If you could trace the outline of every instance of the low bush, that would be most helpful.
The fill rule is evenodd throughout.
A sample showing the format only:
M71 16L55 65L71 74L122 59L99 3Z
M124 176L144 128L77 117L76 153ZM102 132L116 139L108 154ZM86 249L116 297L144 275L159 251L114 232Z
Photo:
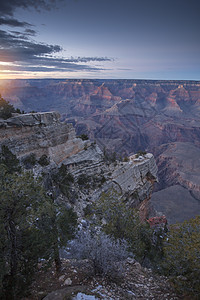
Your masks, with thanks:
M36 157L37 156L33 153L31 153L31 154L27 156L23 159L23 163L25 167L25 168L29 169L33 167L36 163L37 162Z
M1 97L1 94L0 97L0 118L7 119L11 117L12 117L12 113L20 113L18 114L24 113L22 112L21 112L19 108L15 109L14 106L7 101Z
M147 152L145 151L140 150L136 153L135 157L136 156L137 159L139 156L143 156L147 154Z
M16 155L15 155L11 152L7 146L3 145L2 146L0 150L0 164L4 164L6 166L7 170L9 173L18 172L22 169L21 168L19 164L19 160L17 159Z
M120 194L114 189L110 189L107 193L102 193L101 197L96 201L94 205L93 210L97 218L97 222L101 225L104 232L109 235L114 237L116 239L124 239L128 242L129 248L134 254L136 259L144 266L155 268L157 264L158 260L162 259L163 254L162 247L162 243L164 232L161 230L158 232L151 228L148 222L142 222L140 219L139 212L128 204L126 199L122 198ZM135 191L135 197L138 197L137 191Z
M79 136L77 137L80 138L84 141L84 140L88 140L89 139L87 135L86 134L82 134Z
M81 174L78 178L77 183L81 186L87 186L87 185L91 180L91 178L85 174Z
M70 184L74 182L74 178L72 174L69 171L68 173L68 169L66 165L62 164L60 168L58 169L57 173L53 175L53 179L54 183L58 186L61 192L62 193L66 196L68 197L69 196Z
M88 228L87 230L80 230L71 244L70 248L73 258L80 259L89 259L93 261L96 275L98 274L115 278L119 276L123 269L123 262L126 258L130 256L130 254L127 249L128 249L127 244L125 240L115 240L109 236L102 232L96 234L92 234Z
M39 158L38 162L41 166L45 166L49 165L50 162L48 157L46 157L48 156L44 154Z
M124 162L128 162L129 160L129 159L126 155L123 160Z
M164 247L164 254L163 267L165 274L169 276L173 276L172 280L176 289L181 293L185 294L193 295L199 299L200 293L200 216L197 216L196 218L186 221L181 224L176 224L171 227L165 240Z

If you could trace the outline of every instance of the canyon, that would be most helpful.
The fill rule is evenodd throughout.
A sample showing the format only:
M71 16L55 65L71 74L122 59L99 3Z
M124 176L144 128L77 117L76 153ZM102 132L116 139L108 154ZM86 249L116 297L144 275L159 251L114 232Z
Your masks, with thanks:
M159 181L156 185L152 200L155 209L162 214L166 214L167 218L172 222L181 221L200 213L200 102L200 81L185 81L131 80L94 80L80 79L74 80L47 79L45 80L14 80L0 81L0 92L4 98L16 107L28 112L33 111L43 112L48 111L58 111L61 115L61 119L65 124L72 123L75 128L77 135L85 134L103 150L106 148L109 152L116 152L119 157L129 156L140 150L151 152L155 156L158 167L158 175Z
M149 202L152 192L154 184L157 180L157 167L153 155L149 153L144 154L138 158L134 155L130 156L126 162L118 161L108 161L97 144L88 140L83 140L77 136L72 125L60 121L60 114L56 112L49 112L45 113L14 114L14 116L5 120L0 119L0 154L4 146L17 156L20 161L21 165L27 169L31 169L36 177L41 176L47 187L49 184L48 192L51 196L53 192L56 196L56 202L63 202L69 207L73 207L79 217L82 218L87 207L99 200L102 195L112 190L116 193L116 196L126 200L130 206L135 207L139 209L141 219L145 220L149 215L150 207ZM69 171L65 175L69 174L73 180L71 180L70 186L66 185L67 191L61 192L55 187L55 180L51 181L58 173L61 168ZM43 156L48 157L48 163L44 165L38 163Z

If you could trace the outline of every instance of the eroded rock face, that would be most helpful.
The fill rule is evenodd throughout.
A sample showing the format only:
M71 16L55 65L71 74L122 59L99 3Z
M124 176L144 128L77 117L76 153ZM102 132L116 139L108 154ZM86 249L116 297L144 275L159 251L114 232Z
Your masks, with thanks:
M85 142L78 138L76 138L75 131L71 124L66 124L59 122L60 114L56 112L48 112L46 113L35 113L18 115L5 120L0 120L0 145L6 145L15 154L19 157L27 156L33 152L38 158L45 154L54 162L57 164L68 157L78 152L84 148Z
M181 222L200 214L200 148L191 143L175 142L176 143L164 144L157 149L157 159L159 183L156 187L156 191L152 197L152 202L156 210L166 215L170 223Z
M157 181L157 167L153 155L149 153L141 157L140 160L135 159L135 155L131 156L128 162L122 162L116 161L113 163L109 163L105 162L103 154L100 149L96 144L92 144L91 146L70 157L62 162L67 166L74 177L76 179L84 174L87 178L84 180L88 180L87 189L81 188L79 190L79 196L80 198L77 203L78 212L81 212L88 204L88 200L94 202L101 197L102 193L108 192L111 190L115 190L121 197L126 198L130 205L134 207L140 208L141 218L144 219L148 216L149 210L148 204L150 199L155 181ZM100 184L95 185L93 180L95 176Z
M56 172L56 168L59 168L63 164L67 166L68 171L72 174L74 181L71 185L70 190L73 200L71 200L75 209L79 216L83 215L83 210L88 204L97 200L103 193L113 189L122 196L126 198L130 205L140 208L142 218L146 218L148 213L148 204L154 183L157 179L157 169L153 155L149 154L144 155L137 159L134 155L129 158L128 162L108 162L97 144L87 141L83 141L75 136L75 131L71 124L65 124L59 121L60 114L54 112L46 113L34 113L14 116L11 118L1 122L0 133L0 145L6 145L18 158L22 158L34 153L38 159L45 153L50 160L50 166L43 168L37 164L33 170L36 176L43 173L43 177L48 177L51 172ZM60 195L61 201L70 202L67 196Z
M159 168L159 176L161 180L159 187L159 189L168 187L174 185L178 184L191 191L196 198L200 200L200 176L199 178L200 170L200 148L196 147L193 143L189 143L175 142L176 143L166 144L162 146L157 150L161 152L157 159L157 164Z

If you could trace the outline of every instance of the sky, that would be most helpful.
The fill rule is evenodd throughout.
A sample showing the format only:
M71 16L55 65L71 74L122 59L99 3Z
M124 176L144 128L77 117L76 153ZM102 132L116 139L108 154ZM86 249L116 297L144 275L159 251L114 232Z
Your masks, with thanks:
M200 0L194 0L56 0L0 0L0 79L27 78L93 78L150 79L173 80L200 80Z

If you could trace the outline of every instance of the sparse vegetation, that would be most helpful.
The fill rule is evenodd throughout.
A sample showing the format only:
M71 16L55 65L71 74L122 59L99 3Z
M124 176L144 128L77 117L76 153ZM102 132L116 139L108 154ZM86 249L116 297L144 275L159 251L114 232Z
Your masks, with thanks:
M59 188L61 192L62 193L66 196L70 196L69 195L70 184L74 182L74 178L73 176L68 170L66 165L62 164L58 171L53 175L53 180Z
M9 173L18 172L22 169L21 168L19 164L19 161L15 155L11 152L7 146L3 145L2 144L0 155L0 164L3 164L6 168Z
M44 230L43 225L49 217L48 212L49 203L45 193L42 189L40 184L33 179L32 175L28 173L19 175L20 174L8 174L3 165L0 166L0 183L1 187L0 194L0 229L1 233L0 238L0 246L1 260L0 277L1 299L15 299L25 291L30 284L39 259L48 258L48 250L50 246L50 239L46 237L48 232Z
M31 153L31 154L27 156L22 160L25 167L25 168L29 169L33 168L33 165L34 167L37 161L36 156L34 153Z
M82 134L79 136L77 137L80 138L84 141L89 139L88 135L84 134Z
M38 162L41 166L45 166L49 165L50 162L48 157L46 157L48 156L44 154L39 158Z
M107 150L105 146L103 149L104 161L108 163L116 163L117 159L117 153L115 151L113 152Z
M114 190L111 190L107 193L103 193L100 199L96 202L94 207L94 211L98 218L104 220L104 224L102 227L106 234L110 235L117 239L121 239L123 238L128 242L131 252L133 252L136 258L140 263L149 264L152 266L156 264L156 260L161 259L163 254L161 245L160 245L162 238L158 237L162 235L161 231L157 232L152 229L147 222L141 222L138 211L133 208L127 205L127 204L121 196L121 195Z
M145 151L140 150L136 153L135 157L138 158L139 156L143 156L147 154L147 152Z
M127 244L125 240L115 240L107 235L105 233L101 232L97 234L92 233L89 229L85 230L82 230L77 233L76 237L71 244L71 249L72 257L79 259L89 259L93 261L95 269L96 274L104 275L108 276L113 279L119 278L121 274L123 266L123 261L130 255Z
M7 119L11 117L12 115L12 113L22 113L18 108L16 109L15 110L14 106L7 101L2 98L0 94L0 118Z
M172 281L175 287L180 293L185 294L192 295L198 297L194 299L197 299L200 294L200 216L197 216L196 218L186 221L181 224L176 224L170 227L170 229L165 239L164 246L164 254L163 267L165 275L169 276L173 276Z
M87 187L89 182L91 181L91 180L90 176L85 175L87 174L82 174L78 177L77 182L80 186L82 186Z
M67 209L54 203L53 199L48 197L45 190L41 179L36 180L31 172L21 173L17 172L18 160L7 148L3 148L4 157L1 154L0 171L0 270L0 299L19 299L25 292L28 296L28 288L32 281L33 275L37 269L38 261L45 259L46 263L54 260L57 270L60 266L60 262L59 251L60 247L66 246L68 239L72 238L74 229L76 225L76 215L71 209ZM5 152L9 158L5 159Z
M129 159L126 155L123 160L124 162L128 162L129 160Z

